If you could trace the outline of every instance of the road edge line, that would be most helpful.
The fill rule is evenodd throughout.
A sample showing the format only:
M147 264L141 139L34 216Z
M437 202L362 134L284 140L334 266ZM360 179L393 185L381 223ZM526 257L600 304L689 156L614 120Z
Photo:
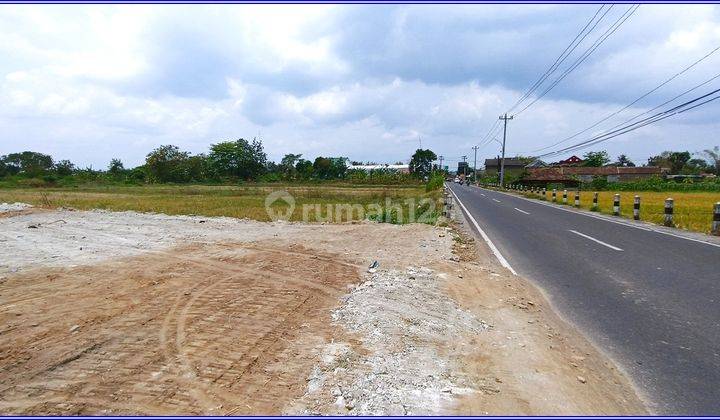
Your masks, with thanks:
M502 266L509 270L513 275L518 276L517 272L513 269L505 258L494 244L489 237L483 230L475 219L470 213L461 201L455 192L449 187L448 188L455 198L463 211L473 224L483 239L491 250Z

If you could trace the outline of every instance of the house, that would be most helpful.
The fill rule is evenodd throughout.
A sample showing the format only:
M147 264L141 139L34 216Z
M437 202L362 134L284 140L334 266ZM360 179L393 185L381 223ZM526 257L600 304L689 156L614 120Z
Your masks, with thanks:
M559 166L577 166L582 165L584 161L579 157L574 155L564 160L562 160L554 164L554 165Z
M622 182L648 178L663 175L663 170L659 167L620 167L616 166L594 167L553 166L542 168L527 168L528 173L523 179L524 182L535 184L560 183L567 185L577 185L581 183L591 182L595 178L604 178L609 182Z
M348 170L363 170L367 172L376 171L391 171L403 173L410 173L409 165L401 164L375 164L359 165L347 164Z
M459 161L461 162L458 162L457 172L456 172L458 175L463 174L471 173L472 171L473 170L469 168L469 166L468 162L464 161Z
M524 172L526 164L525 160L514 158L504 158L504 168L506 174L513 174L518 175ZM500 165L501 159L497 158L498 159L485 159L485 171L487 175L494 175L500 173Z
M549 165L543 161L539 159L536 159L524 167L529 168L535 168L546 167Z

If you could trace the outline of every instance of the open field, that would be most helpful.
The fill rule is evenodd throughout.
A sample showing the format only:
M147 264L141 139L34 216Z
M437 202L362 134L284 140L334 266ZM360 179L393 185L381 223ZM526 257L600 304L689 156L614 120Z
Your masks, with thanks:
M0 265L0 411L7 414L387 414L640 414L645 410L627 379L581 336L555 315L540 293L499 266L488 251L457 231L422 224L352 223L337 224L269 223L231 218L17 207L0 218L0 242L4 252ZM380 262L376 272L367 272L373 260Z
M629 218L633 218L633 204L635 195L641 196L640 219L646 221L662 225L664 218L664 204L666 198L674 198L674 220L676 228L705 233L710 233L713 212L713 205L720 201L720 193L704 192L654 192L650 191L628 192L602 191L599 195L598 200L599 212L606 214L613 214L613 199L615 194L621 194L621 216ZM581 209L592 209L593 191L581 191L580 200ZM568 190L568 205L573 206L575 192ZM557 191L557 203L562 205L562 190ZM551 191L546 191L546 201L552 201ZM540 198L540 195L532 194L525 192L525 196L533 198Z
M434 223L440 211L438 204L440 192L426 193L423 186L356 186L348 185L302 186L278 184L274 185L229 186L170 186L166 185L25 189L0 189L0 202L23 202L46 208L69 207L79 209L105 209L115 211L127 210L168 214L194 214L208 216L224 216L264 221L271 220L265 207L265 200L272 191L286 191L295 199L295 209L289 217L290 221L337 222L369 218L404 223L424 215L422 222ZM289 206L284 200L277 200L271 206L275 211L284 212ZM362 206L363 211L342 209L338 205ZM373 216L380 210L381 216Z

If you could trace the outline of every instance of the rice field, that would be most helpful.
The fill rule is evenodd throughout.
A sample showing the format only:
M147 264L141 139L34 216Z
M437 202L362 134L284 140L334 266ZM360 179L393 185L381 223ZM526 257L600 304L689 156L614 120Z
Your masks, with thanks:
M713 207L715 203L720 202L720 193L712 192L655 192L651 191L629 192L601 191L598 197L598 212L605 214L613 214L613 201L615 193L620 195L620 213L622 217L633 218L633 208L634 198L637 194L641 198L640 213L640 220L646 221L658 224L663 224L665 199L674 198L674 223L677 228L697 232L710 233L713 214ZM580 191L580 207L591 211L593 202L593 191ZM568 191L568 205L573 206L575 191ZM557 204L562 204L562 190L557 191ZM543 198L539 195L525 192L525 196L537 198ZM552 202L551 191L547 191L545 199Z
M0 202L22 202L45 208L69 207L82 210L101 209L116 211L132 211L181 215L225 216L265 221L273 220L266 208L266 201L271 193L278 191L286 191L294 202L293 212L282 218L292 221L327 222L343 222L367 219L397 223L413 222L434 223L441 212L439 205L440 191L426 192L424 186L297 186L290 184L276 184L271 186L265 185L235 186L210 186L198 185L184 186L162 185L134 186L99 186L64 188L20 189L12 188L0 189ZM290 210L290 204L282 198L271 202L269 207L280 214Z

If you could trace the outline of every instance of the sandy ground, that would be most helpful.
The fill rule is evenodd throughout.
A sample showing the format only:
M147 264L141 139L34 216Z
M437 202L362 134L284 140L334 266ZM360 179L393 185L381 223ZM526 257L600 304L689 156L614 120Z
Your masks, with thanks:
M264 223L226 218L15 208L0 213L0 412L8 414L584 414L632 414L645 412L629 383L602 354L553 314L541 295L524 280L503 271L486 251L463 232L423 225L402 226L368 223L335 225ZM380 267L368 273L367 266L377 259Z

